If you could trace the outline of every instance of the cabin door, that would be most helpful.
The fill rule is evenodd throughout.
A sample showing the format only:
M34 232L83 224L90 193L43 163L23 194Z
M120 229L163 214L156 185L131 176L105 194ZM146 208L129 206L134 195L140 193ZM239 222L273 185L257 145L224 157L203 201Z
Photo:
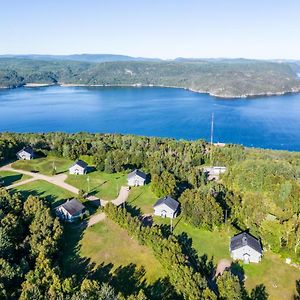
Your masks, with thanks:
M161 213L161 217L165 218L167 215L167 214L166 210L162 210Z
M250 255L246 253L243 255L243 260L245 264L249 264L250 262Z

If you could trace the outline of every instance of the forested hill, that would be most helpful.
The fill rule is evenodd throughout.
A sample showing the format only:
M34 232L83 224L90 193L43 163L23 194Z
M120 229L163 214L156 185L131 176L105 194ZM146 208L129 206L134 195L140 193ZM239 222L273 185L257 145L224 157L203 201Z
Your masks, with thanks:
M14 58L1 57L0 62L0 87L16 87L29 83L70 84L79 85L140 85L167 86L185 88L195 91L208 93L220 97L240 97L279 94L300 91L300 81L292 63L283 63L236 59L238 60L188 60L180 59L173 61L114 61L98 63L85 61L59 60L40 60L24 58Z

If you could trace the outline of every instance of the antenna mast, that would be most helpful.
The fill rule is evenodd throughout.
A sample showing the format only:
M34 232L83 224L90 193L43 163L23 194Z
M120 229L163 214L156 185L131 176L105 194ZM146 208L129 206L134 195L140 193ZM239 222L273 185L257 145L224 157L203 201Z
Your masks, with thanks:
M210 153L210 164L212 164L212 153L213 149L212 148L213 142L214 126L214 113L212 113L211 124L211 138L210 142L211 146Z
M211 124L211 141L210 139L211 145L213 144L213 140L214 128L214 113L212 113Z

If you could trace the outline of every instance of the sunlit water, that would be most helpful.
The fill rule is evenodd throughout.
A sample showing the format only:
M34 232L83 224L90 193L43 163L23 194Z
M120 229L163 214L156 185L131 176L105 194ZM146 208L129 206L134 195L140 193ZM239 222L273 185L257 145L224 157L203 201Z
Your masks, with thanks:
M43 88L21 88L9 90L0 90L0 131L29 132L43 132L56 131L75 132L82 131L108 133L128 133L140 135L168 137L179 139L210 139L211 115L214 111L214 142L238 143L250 146L278 149L296 150L300 151L300 94L296 94L280 96L233 100L216 99L205 94L199 94L180 89L162 88L107 88L57 87L45 87Z

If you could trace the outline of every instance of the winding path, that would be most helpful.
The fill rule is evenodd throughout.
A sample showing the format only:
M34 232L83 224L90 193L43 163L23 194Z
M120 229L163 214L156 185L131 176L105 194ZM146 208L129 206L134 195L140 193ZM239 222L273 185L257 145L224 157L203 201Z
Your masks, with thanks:
M77 194L79 193L79 189L71 185L66 183L65 180L67 179L67 175L66 174L62 174L51 176L49 176L24 170L18 169L13 168L11 164L7 164L9 165L1 166L0 170L5 171L10 171L20 173L26 175L33 177L32 178L19 182L13 184L6 187L6 189L12 189L16 187L20 186L24 184L38 180L43 180L50 183L60 187L71 192L72 193Z
M62 174L51 176L46 175L18 169L13 168L11 163L10 164L0 167L0 170L5 171L10 171L19 173L30 176L31 178L13 184L6 187L6 189L12 189L19 186L38 180L43 180L50 183L60 187L71 192L72 193L77 194L79 193L79 189L65 182L67 178L67 174ZM114 205L118 206L122 204L127 200L129 193L129 187L125 186L121 186L119 194L117 198L113 200L109 201L107 200L99 199L101 206L105 206L108 202L112 202Z

